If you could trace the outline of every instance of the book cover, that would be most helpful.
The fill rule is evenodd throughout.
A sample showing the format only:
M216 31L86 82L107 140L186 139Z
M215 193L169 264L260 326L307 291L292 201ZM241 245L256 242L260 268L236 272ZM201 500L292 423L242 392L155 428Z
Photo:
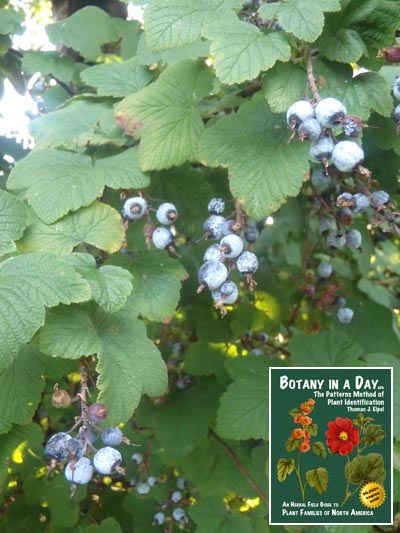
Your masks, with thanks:
M270 498L270 525L296 524L375 525L392 524L392 368L386 367L326 368L295 367L291 368L276 367L270 369L270 414L269 424L270 446L269 466Z

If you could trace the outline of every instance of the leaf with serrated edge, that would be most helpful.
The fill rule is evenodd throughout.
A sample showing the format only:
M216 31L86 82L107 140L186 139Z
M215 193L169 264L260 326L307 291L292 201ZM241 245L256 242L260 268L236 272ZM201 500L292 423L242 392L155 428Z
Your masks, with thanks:
M283 482L286 478L286 477L292 473L294 469L295 465L294 459L292 458L281 458L278 460L277 467L277 473L278 481Z
M101 53L101 44L113 42L118 40L118 33L111 17L105 11L93 6L87 6L77 11L69 17L58 22L48 25L46 29L48 35L53 44L61 43L77 51L85 58L95 61Z
M234 379L222 396L217 417L217 431L222 437L236 440L254 438L267 438L268 432L268 394L267 365L263 358L248 358L244 359L231 360L226 363L228 371Z
M79 147L84 147L88 144L101 144L112 142L109 138L110 132L105 132L101 127L102 122L107 117L112 120L113 114L113 109L112 102L97 99L92 96L85 95L78 97L72 99L51 113L41 116L30 122L29 127L30 132L35 139L35 144L36 148L52 147L62 147L70 150L74 150ZM123 139L121 130L115 127L114 134L116 144L120 143Z
M139 403L142 393L153 397L163 395L167 386L167 373L165 365L156 346L147 338L145 325L130 313L119 311L111 315L99 309L95 311L88 308L73 306L68 308L60 307L51 312L40 334L40 347L46 353L68 358L78 358L83 355L97 354L97 371L99 375L97 382L99 392L98 401L106 405L109 412L107 422L111 425L128 420Z
M147 41L149 46L152 51L159 51L172 48L191 43L199 39L202 35L203 26L210 20L225 20L234 16L233 9L241 7L242 2L238 0L156 0L146 7L144 14L144 25Z
M367 55L368 52L366 47L359 34L354 30L343 28L332 35L325 33L321 38L319 44L319 50L322 55L333 61L337 61L347 63L358 61L362 55Z
M75 65L74 61L71 56L68 55L60 56L59 52L55 51L28 50L24 54L22 61L22 68L24 72L32 75L39 72L43 75L47 74L51 74L59 80L65 83L69 83L74 75Z
M0 8L0 34L6 35L11 33L20 34L24 32L23 22L24 18L21 12L19 12L14 9L8 9Z
M198 103L210 92L212 80L212 74L204 62L187 60L165 69L156 82L138 92L124 99L116 108L116 121L129 134L133 135L137 130L141 130L141 140L139 150L139 158L142 171L167 168L180 165L187 161L192 161L196 160L195 149L199 138L204 129L204 125L197 107Z
M313 42L321 34L324 24L324 12L340 11L341 7L339 0L284 0L279 3L279 7L274 14L278 19L283 28L287 31L294 34L298 38L308 42ZM259 15L264 18L269 15L268 9L264 15L263 5L259 10Z
M88 85L95 87L97 90L97 94L105 96L124 97L136 92L146 86L151 80L153 76L149 69L142 66L137 63L136 59L123 62L105 63L93 66L84 70L80 75L81 79Z
M130 309L136 311L146 318L156 321L161 321L168 317L172 316L179 301L181 282L186 276L186 272L180 263L176 260L169 257L165 251L152 251L150 252L139 252L132 258L125 255L117 259L109 261L112 264L117 264L129 270L133 276L132 283L133 288L130 298Z
M88 300L91 296L90 286L69 266L60 259L49 254L37 253L10 258L0 264L0 370L7 368L13 361L18 352L20 346L30 340L34 334L44 322L46 308L54 307L61 303L83 302Z
M120 214L110 206L97 202L95 202L88 207L80 209L74 213L67 215L53 224L47 225L38 219L28 227L23 237L18 243L18 248L24 252L47 251L57 255L65 255L72 252L73 248L82 243L86 243L111 253L118 251L123 243L125 233L122 226Z
M319 467L313 470L308 470L305 475L309 486L314 488L318 494L326 493L329 479L328 469L321 467Z
M221 119L216 124L205 131L201 138L198 155L203 162L211 166L227 165L230 176L230 186L233 196L242 203L247 213L255 218L260 219L276 211L285 201L288 196L296 196L309 169L308 152L310 148L303 143L287 143L290 134L286 126L286 119L281 115L272 114L263 98L259 96L242 105L238 113Z
M362 348L356 344L344 333L336 331L334 332L323 332L310 336L296 336L292 338L290 345L290 350L295 364L301 366L350 366L360 359L363 352Z
M5 191L0 190L0 225L1 229L0 240L0 254L12 251L15 249L14 241L18 240L22 235L30 220L30 215L27 206L17 197Z
M11 172L7 185L10 190L25 188L28 201L39 217L46 223L52 223L71 211L77 211L80 207L90 205L97 197L101 196L106 185L112 188L130 187L139 188L147 186L150 180L138 169L137 148L131 148L117 155L98 160L93 164L91 158L87 155L48 148L31 152L28 156L18 162Z
M132 276L128 270L118 266L108 265L103 265L98 269L94 257L88 254L74 253L65 259L89 284L92 290L92 298L107 312L111 313L116 311L123 307L127 300L132 290Z
M0 401L2 412L0 419L0 433L8 432L11 428L13 424L24 424L32 417L40 400L42 391L44 387L44 380L42 375L44 363L37 357L37 348L33 345L27 345L22 348L10 367L0 372Z
M212 40L210 52L214 59L214 65L217 77L224 83L229 84L239 83L256 78L260 72L270 69L277 61L288 61L290 57L290 46L285 36L280 33L263 34L257 27L235 19L233 20L215 22L206 26L203 32L204 36Z
M291 63L281 63L279 62L269 71L265 78L265 96L272 111L276 113L286 113L287 109L296 101L304 98L304 89L306 86L306 72L301 66Z

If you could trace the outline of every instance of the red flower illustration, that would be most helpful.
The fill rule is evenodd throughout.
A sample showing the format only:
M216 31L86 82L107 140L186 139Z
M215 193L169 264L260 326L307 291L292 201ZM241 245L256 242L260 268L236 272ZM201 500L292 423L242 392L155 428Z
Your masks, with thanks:
M354 447L359 444L359 430L355 428L352 422L349 418L344 418L338 417L333 421L328 422L328 431L325 432L326 438L326 443L332 453L337 453L340 455L347 455L351 453Z

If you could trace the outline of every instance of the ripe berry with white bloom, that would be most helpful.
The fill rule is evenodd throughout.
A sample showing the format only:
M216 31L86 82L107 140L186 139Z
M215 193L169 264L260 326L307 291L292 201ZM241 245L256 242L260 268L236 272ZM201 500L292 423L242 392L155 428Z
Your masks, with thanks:
M346 109L342 102L334 98L326 98L319 101L315 109L315 115L317 119L323 127L329 128L333 128L341 123L345 117L347 113Z
M111 474L115 469L122 461L122 457L119 451L107 445L106 447L99 449L96 453L93 458L93 463L95 468L100 474L107 475Z
M113 446L117 445L121 443L123 438L123 434L119 427L112 427L107 429L102 432L101 436L103 443L109 446Z
M393 93L394 97L398 100L400 100L400 77L396 77L396 79L393 86Z
M129 198L125 201L122 211L123 216L131 220L139 219L146 213L147 207L147 203L144 198L137 196L139 197L135 197Z
M337 313L337 317L340 322L344 324L349 324L352 320L354 315L354 311L351 309L346 307L342 307L338 309Z
M68 461L77 460L81 458L84 454L85 449L82 441L76 438L71 438L66 441L64 449L65 455L65 459Z
M171 203L166 202L166 203L161 204L158 208L156 212L156 217L158 221L162 224L168 225L173 223L177 219L178 213L176 207Z
M371 194L372 198L375 204L379 206L383 206L386 204L390 201L390 196L387 192L382 190L383 191L376 191Z
M180 491L178 489L171 494L171 501L175 503L177 503L182 499L182 495Z
M342 248L345 244L346 242L346 238L344 234L339 232L333 231L332 232L328 232L326 239L327 246L334 249Z
M91 479L93 475L93 466L90 460L86 457L82 457L77 461L69 462L66 466L64 473L65 477L68 482L74 483L78 485L82 485L88 483Z
M157 228L153 232L152 237L152 241L155 247L159 249L164 249L172 245L174 240L172 232L166 227L162 226Z
M314 118L314 109L308 101L304 100L300 100L292 104L287 111L286 117L288 126L292 129L297 129L301 122Z
M44 451L45 457L48 459L54 459L58 461L62 461L66 460L65 451L65 446L67 441L71 439L70 435L64 432L58 432L51 437L46 444Z
M147 480L147 484L151 487L154 487L157 483L157 478L154 476L149 476Z
M236 284L230 280L226 280L218 289L212 291L211 295L215 302L223 304L230 305L234 304L237 300L238 296L238 288Z
M155 514L153 518L153 521L155 525L160 525L164 524L165 520L165 514L161 512L159 512Z
M203 231L205 235L205 238L220 239L224 235L225 223L225 218L219 215L212 215L203 223Z
M225 282L228 276L228 271L225 265L218 261L206 261L200 268L198 274L198 280L201 287L206 287L212 290L216 289Z
M307 140L316 141L320 136L322 131L321 126L317 119L313 118L301 122L298 128L298 133L301 140Z
M334 143L331 137L325 136L311 143L310 150L310 154L313 159L324 162L331 158L334 147Z
M220 198L212 198L209 202L207 208L209 212L215 214L219 214L223 212L225 208L225 202Z
M346 246L352 249L360 249L362 244L362 235L359 230L355 229L350 229L352 230L347 231L345 235L346 239Z
M151 488L146 482L138 482L136 486L136 491L137 489L138 494L145 495L149 493Z
M332 162L337 169L342 172L351 172L359 164L363 161L364 157L364 153L362 149L356 142L348 141L339 141L334 147L332 153Z
M370 200L368 196L362 193L357 193L353 195L354 202L354 206L353 209L354 213L357 213L365 211L370 205Z
M251 274L256 272L258 268L258 261L257 256L253 253L248 251L244 251L239 257L236 262L236 265L239 272L243 274Z
M239 236L234 234L230 234L222 238L220 242L220 250L224 256L230 259L236 258L242 253L244 245L242 240Z
M143 455L140 453L137 452L133 454L131 458L132 462L137 465L141 464L143 460Z
M222 255L219 244L215 243L207 248L204 254L203 258L204 262L212 260L217 261L221 260L222 256Z
M332 275L333 271L333 268L331 264L325 262L321 262L318 266L317 271L318 275L322 278L328 278Z
M188 523L188 518L185 512L182 508L178 507L173 509L172 514L173 519L182 524L184 524Z

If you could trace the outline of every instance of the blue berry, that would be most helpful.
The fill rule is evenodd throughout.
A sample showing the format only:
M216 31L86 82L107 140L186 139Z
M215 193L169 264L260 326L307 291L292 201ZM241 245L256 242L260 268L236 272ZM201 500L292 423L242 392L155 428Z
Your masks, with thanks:
M315 108L315 115L317 119L322 126L326 128L333 128L341 123L345 117L347 113L346 109L342 102L334 98L326 98L319 101Z
M214 301L218 304L223 304L230 305L234 304L237 300L238 296L238 288L236 284L230 280L226 280L218 289L212 291L211 294Z
M87 484L91 479L93 475L93 466L90 460L86 457L82 457L77 461L72 461L67 464L64 473L66 479L70 482L79 485Z
M352 249L360 249L362 244L362 235L359 230L355 229L350 229L352 230L347 231L345 235L346 239L346 246Z
M321 262L318 266L317 271L318 275L322 278L329 278L331 275L333 271L333 268L331 264L325 262Z
M146 213L147 209L147 203L144 198L137 196L139 197L133 197L126 200L123 207L122 212L123 216L131 220L135 220L139 219Z
M165 521L165 514L161 512L159 512L155 514L153 518L153 521L155 525L163 525Z
M227 279L228 275L228 271L225 265L218 261L206 261L200 268L198 274L198 280L201 287L206 287L212 290L217 289Z
M139 481L136 486L136 491L137 489L138 494L145 495L149 493L151 489L151 487L147 484L149 483Z
M236 258L242 253L244 245L242 240L239 236L234 234L230 234L222 238L220 242L220 250L223 255L224 256L230 259Z
M65 452L65 457L67 461L71 461L80 459L84 454L85 449L82 441L76 438L70 438L65 444L64 450Z
M220 198L212 198L209 202L207 208L209 212L215 214L219 214L223 212L225 208L225 202Z
M383 191L376 191L371 194L372 198L376 206L383 206L387 204L390 200L390 196L387 192L382 190ZM400 77L399 80L400 82Z
M222 258L222 254L220 250L220 245L216 243L214 244L213 244L207 248L203 257L204 262L212 260L214 261L218 261Z
M155 229L152 235L152 241L155 247L159 249L165 249L173 244L174 238L172 232L166 227L162 226Z
M314 109L309 101L303 100L299 100L291 105L287 111L286 117L288 126L292 129L297 129L302 122L310 119L314 118Z
M352 309L345 307L341 307L337 312L337 317L340 322L344 324L349 324L352 320L354 315L354 311Z
M327 160L331 158L334 147L334 143L331 137L326 136L312 142L310 148L310 155L312 158L322 162L326 162Z
M353 209L354 213L357 213L365 211L370 205L370 201L368 196L364 194L360 193L357 193L353 195L354 203L354 207Z
M185 512L182 508L178 507L176 508L174 508L172 512L172 516L174 520L181 524L187 524L188 522L188 518Z
M321 134L321 126L319 122L315 118L311 118L301 122L298 128L298 133L301 140L309 140L314 141L318 140Z
M112 427L107 429L102 432L101 436L103 443L109 446L113 446L117 445L121 443L123 438L123 434L121 430L117 427Z
M45 457L48 459L54 459L58 461L62 461L66 460L65 451L65 446L67 441L71 439L70 435L64 432L58 432L51 437L46 444L44 451Z
M156 212L156 217L158 221L162 224L168 225L173 223L178 217L178 213L176 208L174 204L166 202L166 203L161 204L158 208Z
M137 452L133 454L131 458L132 462L137 465L141 464L143 460L143 455L140 453Z
M243 274L251 274L256 272L258 268L258 261L257 256L253 253L248 251L244 251L237 259L236 264L238 271Z
M88 409L87 413L90 421L94 423L99 423L103 421L107 416L108 412L106 408L103 404L96 402L88 407Z
M109 475L114 471L116 466L120 465L122 461L122 457L119 451L111 447L107 446L106 447L99 449L96 453L93 458L93 462L94 466L99 473L105 475Z
M182 498L182 494L178 489L171 494L171 501L175 503L178 503Z
M219 239L224 235L225 218L219 215L212 215L203 223L203 231L206 239L207 238L215 239Z

